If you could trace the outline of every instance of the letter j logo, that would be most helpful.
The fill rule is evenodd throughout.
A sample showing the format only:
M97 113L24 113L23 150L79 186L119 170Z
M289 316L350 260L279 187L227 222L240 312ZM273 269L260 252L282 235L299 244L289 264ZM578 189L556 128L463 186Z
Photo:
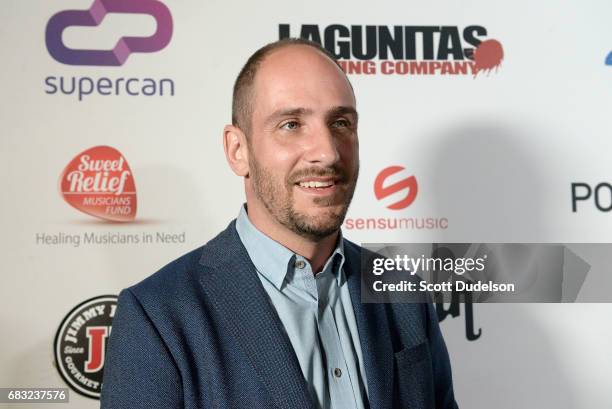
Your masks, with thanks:
M72 65L107 66L122 66L132 52L149 53L159 51L168 45L172 37L173 25L171 13L164 4L156 0L95 0L88 10L67 10L59 12L51 17L46 28L46 45L49 52L54 59L62 63ZM112 50L100 50L72 49L65 46L62 40L62 33L69 26L90 26L94 27L100 25L107 13L125 13L148 14L156 20L157 27L155 33L148 37L121 37Z

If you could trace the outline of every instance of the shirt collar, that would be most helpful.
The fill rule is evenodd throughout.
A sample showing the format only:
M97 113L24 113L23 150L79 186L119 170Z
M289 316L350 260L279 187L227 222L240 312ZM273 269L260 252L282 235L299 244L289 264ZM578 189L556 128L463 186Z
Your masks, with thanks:
M242 205L236 221L236 229L240 238L248 253L251 260L258 271L280 291L288 272L295 270L294 269L295 260L300 259L306 261L303 257L298 255L266 235L255 227L250 221L246 209L246 205ZM344 253L344 247L342 233L339 232L337 245L321 271L325 271L331 268L336 277L339 287L344 281L343 266L345 258Z

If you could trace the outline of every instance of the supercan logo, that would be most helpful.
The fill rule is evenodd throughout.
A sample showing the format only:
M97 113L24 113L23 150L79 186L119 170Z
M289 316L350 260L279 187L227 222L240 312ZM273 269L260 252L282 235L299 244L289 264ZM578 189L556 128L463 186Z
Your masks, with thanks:
M62 321L55 337L54 346L54 352L57 369L64 380L74 391L88 397L99 399L101 389L106 346L111 331L113 319L117 305L117 297L113 295L105 295L92 298L81 303L71 310Z
M59 62L70 65L107 66L122 66L132 53L150 53L158 51L167 46L171 40L173 29L172 17L168 8L161 2L154 0L95 0L88 10L67 10L59 12L51 17L47 24L45 37L47 49L52 57ZM62 39L62 35L65 29L72 26L99 26L108 13L127 13L146 14L151 16L155 19L157 26L155 33L148 37L121 37L112 50L71 49L65 46Z
M404 26L348 25L334 24L321 27L315 24L306 24L293 31L289 24L279 24L279 39L297 36L319 43L339 59L339 63L347 74L418 75L471 75L475 77L481 72L488 73L500 66L504 57L504 51L501 42L495 39L487 38L488 32L484 26L472 25L464 27L454 26Z
M374 184L374 191L376 199L381 200L393 195L396 199L385 207L394 210L401 210L406 208L412 204L416 198L418 191L418 184L416 178L412 175L401 179L393 183L388 183L388 179L393 175L403 172L405 168L401 166L391 166L382 170L375 179Z
M124 156L117 149L107 146L96 146L79 154L69 163L61 174L60 183L60 189L63 199L74 208L84 213L104 220L116 222L128 222L135 219L137 208L137 202L136 189L133 174Z

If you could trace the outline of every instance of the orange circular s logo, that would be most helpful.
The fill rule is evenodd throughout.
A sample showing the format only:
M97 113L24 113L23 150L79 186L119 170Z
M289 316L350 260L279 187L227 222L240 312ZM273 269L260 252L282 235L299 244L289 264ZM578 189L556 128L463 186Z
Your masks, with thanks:
M410 176L399 181L386 186L384 186L385 182L388 177L404 170L405 168L401 166L391 166L382 170L377 176L374 183L374 189L375 197L380 200L405 189L405 195L402 199L386 206L388 208L394 210L401 210L411 205L416 198L418 191L418 185L415 176Z

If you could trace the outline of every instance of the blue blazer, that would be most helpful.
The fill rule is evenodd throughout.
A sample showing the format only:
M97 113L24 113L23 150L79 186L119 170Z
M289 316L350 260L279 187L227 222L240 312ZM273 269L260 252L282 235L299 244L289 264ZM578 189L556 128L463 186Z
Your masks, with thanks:
M317 408L308 389L289 339L257 275L256 270L239 238L233 220L228 228L204 246L181 257L140 283L121 292L106 355L100 407L111 409L158 408L162 409L185 408L262 409ZM360 247L345 239L345 269L358 329L368 386L368 404L371 409L407 409L456 408L448 355L432 304L361 304L360 299Z

